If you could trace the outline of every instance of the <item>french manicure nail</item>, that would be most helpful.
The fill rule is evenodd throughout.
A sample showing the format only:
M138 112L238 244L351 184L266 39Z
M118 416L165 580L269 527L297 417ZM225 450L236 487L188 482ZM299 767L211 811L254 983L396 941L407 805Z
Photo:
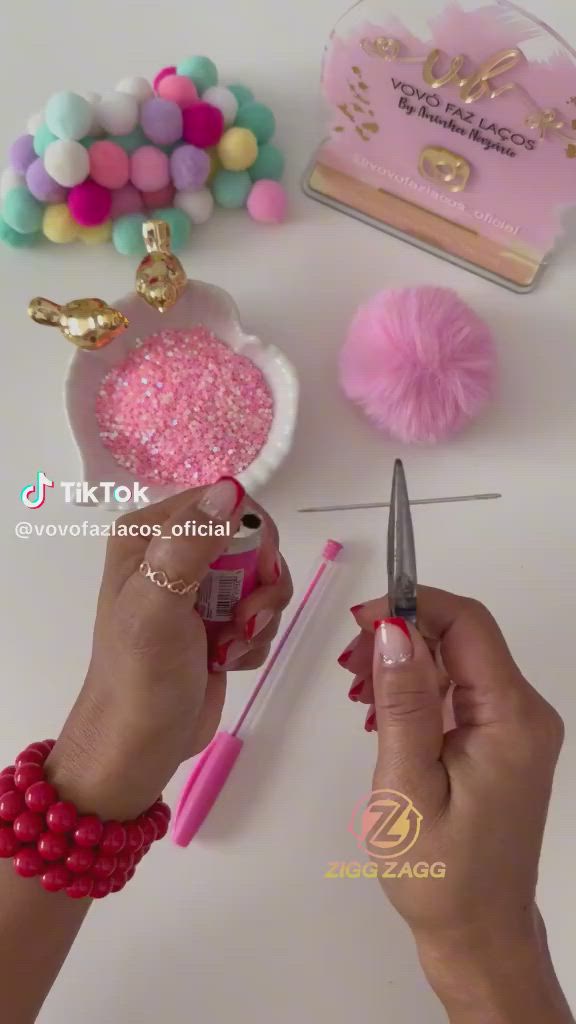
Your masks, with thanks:
M244 499L245 491L241 484L234 477L223 477L208 489L203 495L198 505L198 509L207 516L213 519L226 520L234 513Z
M245 626L244 634L247 641L251 641L263 631L267 627L274 617L274 613L269 610L265 609L250 618Z
M377 727L377 721L376 708L373 706L370 710L367 716L365 726L365 730L370 733L376 731Z
M250 651L249 645L237 640L232 640L220 645L216 649L215 666L223 670L233 664Z
M353 684L353 685L349 692L349 699L353 702L359 702L360 698L364 685L364 680L360 680L359 682Z
M393 667L408 662L412 659L414 651L411 636L407 624L403 619L395 617L375 622L376 636L376 655L385 666Z

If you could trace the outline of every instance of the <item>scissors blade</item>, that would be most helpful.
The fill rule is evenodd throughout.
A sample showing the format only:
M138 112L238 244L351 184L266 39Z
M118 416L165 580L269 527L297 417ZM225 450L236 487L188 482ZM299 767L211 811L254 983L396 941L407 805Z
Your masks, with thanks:
M398 459L395 464L391 502L388 537L388 586L392 615L417 624L417 571L414 532L406 478L403 463Z

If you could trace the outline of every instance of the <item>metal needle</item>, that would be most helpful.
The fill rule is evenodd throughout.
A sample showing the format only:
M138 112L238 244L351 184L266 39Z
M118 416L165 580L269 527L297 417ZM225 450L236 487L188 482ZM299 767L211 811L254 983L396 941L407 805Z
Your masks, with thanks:
M470 495L410 500L410 506L431 505L438 504L483 501L502 499L502 495L497 493L488 493L486 494ZM299 513L314 513L344 511L351 511L390 508L391 506L389 502L385 503L380 503L358 504L339 506L317 507L299 509Z

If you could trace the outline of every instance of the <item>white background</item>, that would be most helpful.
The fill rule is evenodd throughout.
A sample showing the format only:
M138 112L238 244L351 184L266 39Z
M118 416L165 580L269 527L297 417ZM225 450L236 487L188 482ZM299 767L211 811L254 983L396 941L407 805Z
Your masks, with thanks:
M323 45L343 6L342 0L243 0L191 4L169 0L101 0L96 4L48 0L43 4L11 3L3 13L0 54L4 100L1 133L4 150L51 93L62 88L107 90L125 74L149 74L196 51L214 56L228 81L245 81L278 112L280 142L287 151L291 222L276 230L253 225L244 214L223 214L197 232L184 258L189 275L217 283L234 294L249 328L286 349L302 377L302 409L294 452L263 498L280 525L284 552L301 587L328 535L347 545L339 580L279 692L269 705L202 837L185 853L166 843L149 857L127 892L95 907L42 1016L42 1024L189 1021L199 1024L374 1020L437 1023L445 1018L421 976L410 937L373 882L323 880L329 861L355 859L357 849L346 828L352 807L368 788L376 744L363 731L363 711L347 701L349 678L335 663L352 633L348 606L385 590L385 515L377 512L304 518L295 511L304 504L386 499L394 456L405 457L413 497L501 490L501 503L424 508L415 512L421 580L482 598L499 618L522 668L560 710L569 728L546 838L540 896L559 973L574 1005L576 715L574 665L575 372L574 241L568 242L535 294L521 298L308 200L299 191L299 177L322 131L318 84ZM88 293L114 298L128 291L135 266L108 246L88 251L47 246L35 253L0 250L3 367L2 384L3 481L1 585L5 596L0 751L4 764L29 740L56 733L84 677L103 553L103 541L15 541L12 529L23 513L17 494L40 467L55 480L76 478L78 462L64 420L61 391L70 351L61 337L27 323L26 304L35 293L63 300ZM425 283L452 286L490 322L502 358L500 397L485 418L455 442L432 449L405 449L379 436L339 394L334 361L357 303L381 287ZM576 12L563 0L531 0L531 9L576 43ZM52 494L35 521L81 522L85 517ZM251 688L251 677L232 677L225 721L230 722ZM183 771L168 792L173 801L184 777Z

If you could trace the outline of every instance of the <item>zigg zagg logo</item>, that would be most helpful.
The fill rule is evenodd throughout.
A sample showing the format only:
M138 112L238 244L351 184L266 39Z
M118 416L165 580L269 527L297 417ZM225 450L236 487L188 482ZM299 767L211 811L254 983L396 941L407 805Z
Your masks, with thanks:
M372 793L368 798L364 798L355 809L348 829L358 840L359 847L363 849L373 858L386 860L406 854L416 843L420 834L422 816L417 810L411 800L403 794L393 790L380 790Z
M64 492L64 499L67 504L90 505L98 505L102 502L107 503L115 502L119 504L148 504L149 500L147 493L148 487L136 483L131 487L124 485L117 485L114 481L103 482L90 486L87 482L63 481L58 484ZM20 500L26 508L34 510L38 509L46 503L47 490L55 488L55 482L48 477L43 471L39 470L33 483L27 484L20 493Z
M368 854L370 862L363 865L355 862L348 863L332 862L325 876L331 879L336 878L429 879L445 878L447 866L441 862L432 864L422 861L414 864L401 860L416 844L420 836L423 817L409 797L395 790L377 790L361 800L355 808L349 826L349 831L355 836L359 848Z

